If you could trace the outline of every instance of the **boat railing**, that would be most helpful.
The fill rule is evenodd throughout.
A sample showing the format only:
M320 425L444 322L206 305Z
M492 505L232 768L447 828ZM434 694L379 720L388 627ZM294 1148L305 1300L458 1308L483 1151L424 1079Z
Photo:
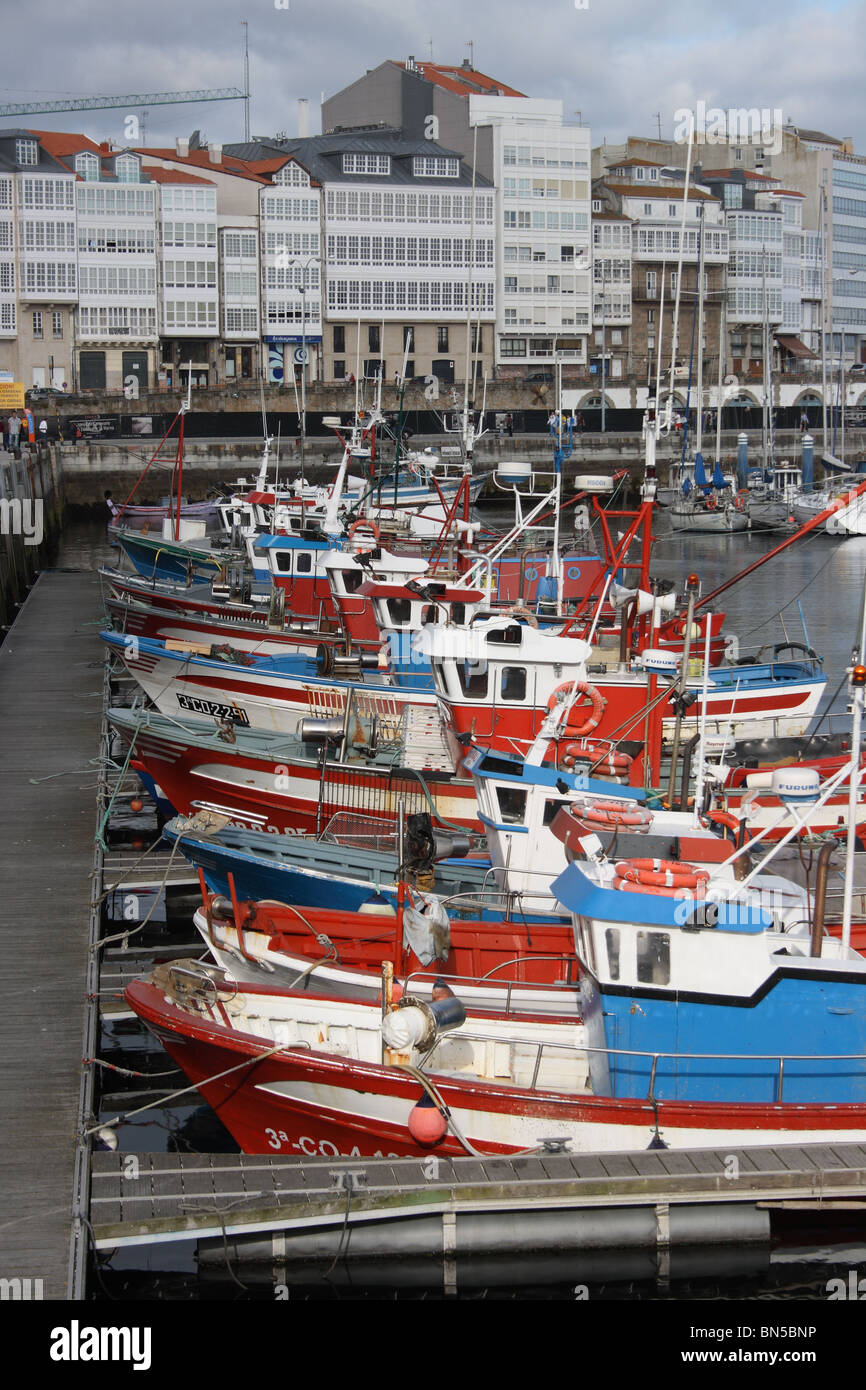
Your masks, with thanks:
M559 999L564 991L573 994L579 986L577 957L556 953L547 955L519 956L501 962L481 976L444 976L441 972L429 967L411 972L405 979L404 992L411 995L421 985L434 986L437 981L444 982L455 994L465 987L482 988L490 984L496 988L497 996L490 999L489 1008L509 1015L512 1011L512 999L515 991ZM524 967L541 962L558 962L565 967L567 977L557 982L537 982L529 980L503 980L495 978L499 972L511 967ZM473 1007L479 1007L478 1002L473 1000ZM528 1008L524 1002L524 1012Z
M233 999L239 994L239 984L221 967L202 962L186 962L181 964L169 963L167 975L171 981L178 984L180 993L187 995L199 994L212 995L211 1004L214 1006L221 1002Z
M536 906L530 909L524 901L525 895L534 905L541 896L550 904L554 902L550 894L551 872L543 870L515 869L509 872L541 876L545 883L535 892L525 893L525 890L506 889L497 885L491 886L491 876L498 872L503 873L505 869L492 866L485 871L481 884L476 888L451 894L441 899L444 909L458 911L489 907L502 908L506 915L506 921L527 921L526 912L538 910ZM546 915L551 921L558 915L551 909Z
M819 1064L843 1062L858 1066L866 1074L866 1054L760 1054L660 1052L587 1046L564 1042L560 1043L512 1036L508 1040L510 1047L518 1045L535 1052L532 1074L527 1089L536 1090L544 1054L566 1054L572 1057L605 1057L610 1065L611 1059L635 1058L650 1062L649 1084L644 1098L652 1103L666 1098L655 1095L659 1064L664 1061L672 1061L678 1065L683 1062L771 1063L776 1070L775 1095L772 1104L784 1103L785 1065L800 1062ZM489 1036L473 1033L460 1028L458 1036L462 1039L486 1044L490 1041ZM438 1039L425 1059L425 1063L430 1061L442 1039ZM548 1085L547 1089L559 1089Z

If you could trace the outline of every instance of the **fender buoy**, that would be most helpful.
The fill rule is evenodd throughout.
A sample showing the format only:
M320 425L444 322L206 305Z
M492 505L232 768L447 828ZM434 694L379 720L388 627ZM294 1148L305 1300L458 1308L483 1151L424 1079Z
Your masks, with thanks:
M708 510L715 510L717 506L717 499L715 495L713 495L706 498L706 506Z
M353 523L349 530L348 535L350 539L354 537L355 533L360 529L370 532L378 543L379 537L379 528L375 521L360 519Z
M548 710L552 711L575 693L587 697L591 705L591 711L580 724L572 721L582 712L573 705L569 710L565 727L565 732L573 737L580 737L593 731L601 721L607 702L597 689L586 682L567 682L557 687L553 692L547 703ZM585 706L581 707L585 713Z
M679 639L685 639L687 623L686 618L681 618L674 621L670 628L671 637ZM701 635L701 623L699 618L695 617L692 623L692 639Z
M682 888L697 889L709 882L710 872L680 861L639 858L616 862L614 886L634 885L629 891L640 889L672 892Z
M613 774L627 772L631 767L633 760L631 756L616 749L612 744L591 742L584 740L578 743L569 743L563 751L562 764L567 770L571 769L577 761L588 761L593 767L601 765Z

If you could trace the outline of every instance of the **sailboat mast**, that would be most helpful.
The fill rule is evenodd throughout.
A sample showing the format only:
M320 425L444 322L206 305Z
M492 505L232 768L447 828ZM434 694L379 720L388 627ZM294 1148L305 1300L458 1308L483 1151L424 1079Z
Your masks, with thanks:
M715 460L721 463L721 448L720 444L722 409L722 396L726 332L727 289L727 268L723 267L722 293L719 316L719 344L717 390L716 417Z
M469 396L471 349L472 309L472 294L474 279L477 154L477 141L478 127L475 126L473 134L473 158L471 196L470 249L467 282L465 372L463 416L463 430L464 466L471 461L473 450L473 440L469 425Z
M762 334L763 368L762 421L762 447L763 469L765 475L768 470L769 463L768 448L768 366L767 357L768 335L768 315L766 281L766 246L762 250Z
M703 353L704 331L704 207L700 204L697 209L699 218L698 239L698 318L697 335L698 339L697 352L697 410L696 453L700 454L702 450L703 396Z

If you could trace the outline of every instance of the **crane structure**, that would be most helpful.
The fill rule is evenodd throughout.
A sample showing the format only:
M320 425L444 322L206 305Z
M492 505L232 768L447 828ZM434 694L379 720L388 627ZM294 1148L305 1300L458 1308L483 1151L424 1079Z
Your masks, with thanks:
M120 109L126 107L148 107L157 105L195 103L209 101L248 100L249 93L235 87L171 92L84 97L46 102L5 104L0 105L0 117L20 116L73 111Z

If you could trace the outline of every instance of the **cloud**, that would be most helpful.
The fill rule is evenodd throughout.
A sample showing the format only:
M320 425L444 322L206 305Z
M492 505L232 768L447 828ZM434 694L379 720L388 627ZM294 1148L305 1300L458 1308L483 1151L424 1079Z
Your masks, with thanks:
M573 0L543 0L528 12L523 0L344 0L289 0L289 9L237 0L150 0L147 7L83 0L65 9L52 0L33 0L4 14L4 44L7 54L39 54L39 63L22 62L6 81L38 84L38 90L4 90L1 101L39 100L49 93L139 93L243 86L243 18L249 19L252 131L263 135L281 129L295 134L297 98L309 97L312 131L317 130L319 95L331 95L388 59L429 58L460 65L473 41L476 66L529 95L561 98L569 119L579 111L596 144L656 133L659 112L664 138L672 136L674 111L702 99L709 105L779 108L798 124L853 137L866 148L866 123L861 100L866 11L852 3L819 5L807 0L769 0L756 12L753 0L676 0L653 10L642 0L588 0L588 9L577 9ZM147 121L147 143L164 144L198 126L211 138L227 141L243 138L242 102L151 106ZM82 130L96 138L122 138L124 110L5 118L5 123Z

